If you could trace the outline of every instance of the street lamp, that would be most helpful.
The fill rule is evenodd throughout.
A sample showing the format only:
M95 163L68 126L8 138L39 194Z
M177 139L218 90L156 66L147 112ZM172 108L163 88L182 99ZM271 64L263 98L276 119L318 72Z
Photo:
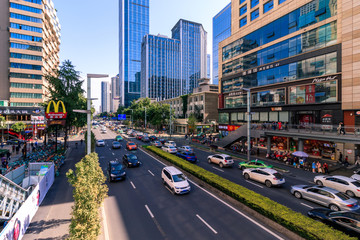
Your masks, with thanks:
M90 154L91 152L91 82L91 78L104 78L109 76L106 74L87 74L87 154Z
M132 112L131 116L130 121L131 119L131 126L130 126L132 129L133 121L133 109L128 109Z
M145 131L146 129L147 124L146 113L146 107L144 107L145 109Z
M251 120L250 103L250 89L248 88L243 88L243 90L247 92L247 144L248 142L247 151L247 160L250 161L251 145L250 143L251 139L250 132L251 126Z

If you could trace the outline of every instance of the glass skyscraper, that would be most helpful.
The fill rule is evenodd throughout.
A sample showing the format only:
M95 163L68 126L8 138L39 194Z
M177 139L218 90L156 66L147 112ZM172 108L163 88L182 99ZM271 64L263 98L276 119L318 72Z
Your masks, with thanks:
M181 95L181 82L180 59L181 61L180 42L178 39L172 39L165 36L157 35L145 35L142 44L141 73L141 97L143 98L147 97L159 100L173 98Z
M172 30L172 38L180 40L181 56L181 77L182 81L181 86L182 94L187 94L192 92L194 88L198 87L198 79L205 78L207 74L206 69L207 53L206 49L207 45L207 33L201 24L181 19L177 23Z
M120 0L119 8L120 12L119 17L119 67L120 89L120 104L126 107L130 105L132 101L140 97L140 82L141 60L141 43L144 36L149 33L149 0Z
M219 80L218 66L219 62L218 57L219 57L218 52L218 44L225 39L231 36L231 3L229 3L226 7L221 10L214 18L213 16L213 68L212 83L214 84L218 84Z

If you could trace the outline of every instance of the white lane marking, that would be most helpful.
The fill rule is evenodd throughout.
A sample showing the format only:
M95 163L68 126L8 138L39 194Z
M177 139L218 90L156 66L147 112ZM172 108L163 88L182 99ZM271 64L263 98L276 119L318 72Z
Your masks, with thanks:
M212 167L212 168L222 172L223 172L225 171L216 167Z
M118 161L118 158L115 158L116 161Z
M116 154L112 152L112 155L114 155Z
M152 176L156 176L149 170L148 171Z
M213 228L203 219L197 214L196 215L210 230L212 230L216 235L217 233L217 231Z
M151 211L147 205L145 205L145 207L150 215L152 219L153 217L154 219L154 216Z
M300 203L300 204L309 208L313 209L314 208L306 204L302 203Z
M247 182L258 187L263 188L263 186L257 184L247 180L244 180Z
M135 190L136 188L133 182L131 180L130 183Z
M263 226L259 223L242 212L238 210L234 207L224 201L208 191L201 187L197 184L191 180L188 179L188 181L214 198L225 205L251 222L256 225L260 228L262 228L262 229L275 237L280 240L286 240L272 231L267 228ZM166 166L168 166L167 165L152 156L143 150L141 149L139 149L143 152L160 163L161 165Z
M99 158L102 159L106 157L102 156Z
M111 151L111 148L108 149Z
M103 224L104 230L104 236L105 240L109 240L110 239L109 236L108 228L107 223L106 215L105 213L104 202L103 202L101 207L102 211Z

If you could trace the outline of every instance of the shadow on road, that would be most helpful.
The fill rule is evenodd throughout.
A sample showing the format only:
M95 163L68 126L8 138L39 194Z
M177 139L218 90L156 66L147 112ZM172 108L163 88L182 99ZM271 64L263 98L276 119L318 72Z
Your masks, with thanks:
M31 222L30 226L27 230L26 233L29 234L37 234L42 232L48 229L56 228L64 224L68 224L72 221L69 219L53 219L49 220L46 220L48 221L43 220L32 222ZM60 238L54 238L57 239L65 239L64 236ZM48 239L55 239L53 238L45 238Z

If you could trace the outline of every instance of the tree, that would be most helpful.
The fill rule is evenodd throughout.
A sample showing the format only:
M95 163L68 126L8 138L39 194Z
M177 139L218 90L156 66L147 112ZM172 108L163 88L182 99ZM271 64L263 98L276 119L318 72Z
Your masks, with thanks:
M203 120L203 114L201 112L201 107L198 105L194 105L194 109L193 113L198 122L202 122Z
M19 139L21 139L21 133L26 127L26 125L22 122L17 122L11 126L11 129L15 132L19 133L20 135Z
M75 173L71 168L66 174L69 182L74 188L73 192L74 200L74 205L72 208L69 236L69 240L80 240L78 239L95 240L98 238L100 231L100 222L99 209L102 203L107 196L108 188L105 184L106 179L99 164L97 153L92 153L85 156L81 161L77 163Z
M47 105L50 100L59 101L60 99L64 103L67 113L67 117L65 127L65 147L66 145L68 131L71 126L82 127L86 125L87 119L86 114L73 112L74 109L80 109L87 110L87 100L84 95L84 91L82 88L83 80L80 80L79 72L75 70L75 68L69 60L65 60L62 64L59 69L54 69L55 75L46 75L45 77L49 85L46 88L48 92L47 96L49 101L44 104Z
M120 114L124 114L124 110L126 109L124 106L120 105L119 106L116 112L116 115Z
M191 133L195 133L196 124L197 120L194 114L192 113L191 113L188 119L187 124L188 122L189 132Z
M0 116L0 127L2 130L2 135L1 142L4 142L4 130L6 123L6 118L2 116Z

